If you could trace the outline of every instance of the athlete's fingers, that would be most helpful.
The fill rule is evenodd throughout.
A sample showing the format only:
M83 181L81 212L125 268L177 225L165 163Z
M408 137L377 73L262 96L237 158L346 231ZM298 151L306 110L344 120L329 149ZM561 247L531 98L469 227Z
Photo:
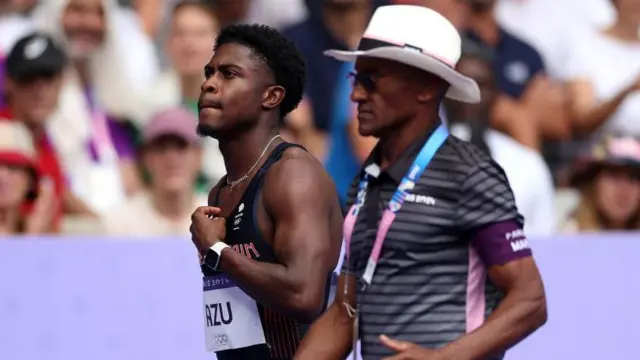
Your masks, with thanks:
M217 216L221 213L221 209L217 207L207 206L205 207L203 207L202 211L206 216L211 218L212 217Z
M201 216L204 217L212 218L220 214L221 213L221 209L216 207L206 206L201 206L196 209L192 215L192 221Z
M412 344L411 343L398 340L395 340L390 338L385 335L380 335L379 339L380 339L381 343L387 347L397 352L405 351L405 350L409 349Z

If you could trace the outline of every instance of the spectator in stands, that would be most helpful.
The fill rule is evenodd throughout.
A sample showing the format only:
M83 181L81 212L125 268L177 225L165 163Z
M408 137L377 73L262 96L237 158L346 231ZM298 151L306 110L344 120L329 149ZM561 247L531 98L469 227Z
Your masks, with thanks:
M20 1L14 0L0 0L0 54L7 54L16 41L31 31L32 31L32 23L25 15L25 11L29 8L28 3L24 4Z
M582 199L577 208L562 226L562 231L567 232L635 231L640 230L640 142L636 139L629 137L610 137L593 146L589 154L582 159L578 159L572 178L572 185L576 186L580 191Z
M640 136L640 60L640 2L636 0L612 0L618 17L613 25L602 30L596 29L584 32L572 45L572 52L567 65L567 72L564 76L570 88L572 125L579 134L589 135L597 132L623 134L637 137Z
M325 137L330 128L330 121L334 103L334 94L340 81L346 82L345 78L341 77L343 64L331 58L324 56L323 52L327 49L352 49L356 47L360 37L364 31L371 14L375 7L389 2L381 0L326 0L316 1L306 0L309 11L309 15L306 20L285 30L284 34L297 45L306 60L308 81L305 91L307 100L311 106L316 130Z
M427 7L439 13L449 20L460 32L466 31L469 19L469 11L468 0L392 0L392 3L400 5L414 5Z
M201 161L200 140L195 131L197 122L193 113L189 109L175 108L158 113L145 127L143 134L144 143L141 153L141 160L150 177L150 184L148 191L140 192L108 213L104 220L106 233L125 235L148 235L189 234L190 218L193 209L207 204L206 195L199 195L194 192L194 185Z
M497 128L504 131L526 146L540 150L544 138L565 139L569 134L569 127L564 111L565 105L565 94L561 84L551 81L545 73L545 67L541 56L532 46L500 27L496 20L494 12L496 0L468 0L472 11L469 19L467 35L470 39L490 48L495 52L494 66L501 95L497 100L493 125Z
M148 94L141 100L140 109L140 123L146 123L151 116L162 110L174 107L183 106L198 114L197 102L200 95L200 87L204 79L204 67L212 57L213 45L219 31L219 24L210 6L199 2L185 1L177 4L172 13L169 36L165 48L172 66L163 73L151 88ZM218 181L226 172L223 160L219 150L217 140L211 138L204 141L204 154L202 166L206 180L201 182L202 190L208 192L207 186Z
M53 211L56 227L59 223L63 211L76 215L92 215L91 210L81 201L68 191L64 172L59 163L56 150L50 140L47 129L49 120L56 108L58 102L62 81L63 72L67 65L67 57L59 45L50 37L42 33L33 33L19 40L12 49L7 59L7 94L8 106L0 109L0 118L17 121L23 123L30 133L36 153L36 161L40 172L52 181L55 191L55 207Z
M65 74L61 96L57 110L49 124L49 135L58 153L61 164L67 175L72 192L98 213L103 213L139 188L139 180L135 162L132 139L125 124L113 115L126 115L136 104L141 88L148 89L149 84L130 74L129 62L145 65L145 58L127 58L133 54L137 56L137 48L129 48L133 43L128 38L135 39L137 35L118 13L118 9L112 0L51 0L42 3L37 11L37 23L64 43L71 60L71 67Z
M13 234L38 234L50 232L52 228L53 219L55 212L55 197L52 183L46 179L41 179L36 162L36 155L29 132L22 123L10 121L0 121L0 234L4 235Z
M551 175L542 157L538 152L519 143L507 135L489 128L494 103L499 95L498 78L495 73L494 60L491 50L473 43L468 43L463 48L463 52L457 66L460 73L474 80L479 86L481 93L481 102L477 104L464 103L446 99L445 104L451 133L460 138L471 142L490 154L504 170L511 185L517 206L526 220L524 229L528 237L541 237L554 233L556 229L554 210L554 190Z
M30 32L32 27L28 18L21 13L21 6L19 6L19 1L13 0L0 0L0 106L5 105L5 93L4 68L5 57L18 39Z

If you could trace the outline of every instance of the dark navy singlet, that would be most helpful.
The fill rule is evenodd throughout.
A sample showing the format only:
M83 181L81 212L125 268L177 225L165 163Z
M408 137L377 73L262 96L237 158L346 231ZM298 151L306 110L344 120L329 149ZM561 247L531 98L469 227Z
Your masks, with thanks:
M240 201L229 215L226 222L226 235L225 242L236 251L254 260L269 263L277 263L272 246L263 239L258 223L258 197L266 174L270 167L280 159L285 151L291 147L301 147L297 145L285 142L278 145L270 154L265 162L255 175L246 189ZM258 309L266 340L267 345L257 345L245 348L216 352L218 360L287 360L292 359L299 344L310 325L300 323L272 309L267 308L258 303ZM328 298L331 274L328 273L325 294L325 309ZM221 188L219 187L216 192L212 206L218 205ZM202 269L205 276L216 275L213 271L203 266Z

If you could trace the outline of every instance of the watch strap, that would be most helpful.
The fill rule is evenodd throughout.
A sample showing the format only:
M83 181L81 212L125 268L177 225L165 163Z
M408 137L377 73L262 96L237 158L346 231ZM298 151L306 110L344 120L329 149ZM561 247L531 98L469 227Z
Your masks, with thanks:
M218 271L218 269L222 252L225 248L229 248L229 246L223 242L218 242L210 247L205 255L205 265L214 271Z

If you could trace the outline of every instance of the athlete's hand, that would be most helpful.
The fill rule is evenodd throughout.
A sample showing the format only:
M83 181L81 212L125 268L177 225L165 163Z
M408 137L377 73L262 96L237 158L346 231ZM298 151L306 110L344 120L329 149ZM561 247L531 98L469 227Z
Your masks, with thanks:
M212 246L216 243L223 240L226 236L226 232L225 219L218 216L221 212L220 208L208 206L197 207L191 217L192 222L190 227L190 231L192 235L192 241L200 253L203 254Z
M393 356L383 358L383 360L433 360L440 359L437 351L435 350L423 348L413 343L392 339L384 335L380 335L380 340L383 345L397 352L397 354Z

